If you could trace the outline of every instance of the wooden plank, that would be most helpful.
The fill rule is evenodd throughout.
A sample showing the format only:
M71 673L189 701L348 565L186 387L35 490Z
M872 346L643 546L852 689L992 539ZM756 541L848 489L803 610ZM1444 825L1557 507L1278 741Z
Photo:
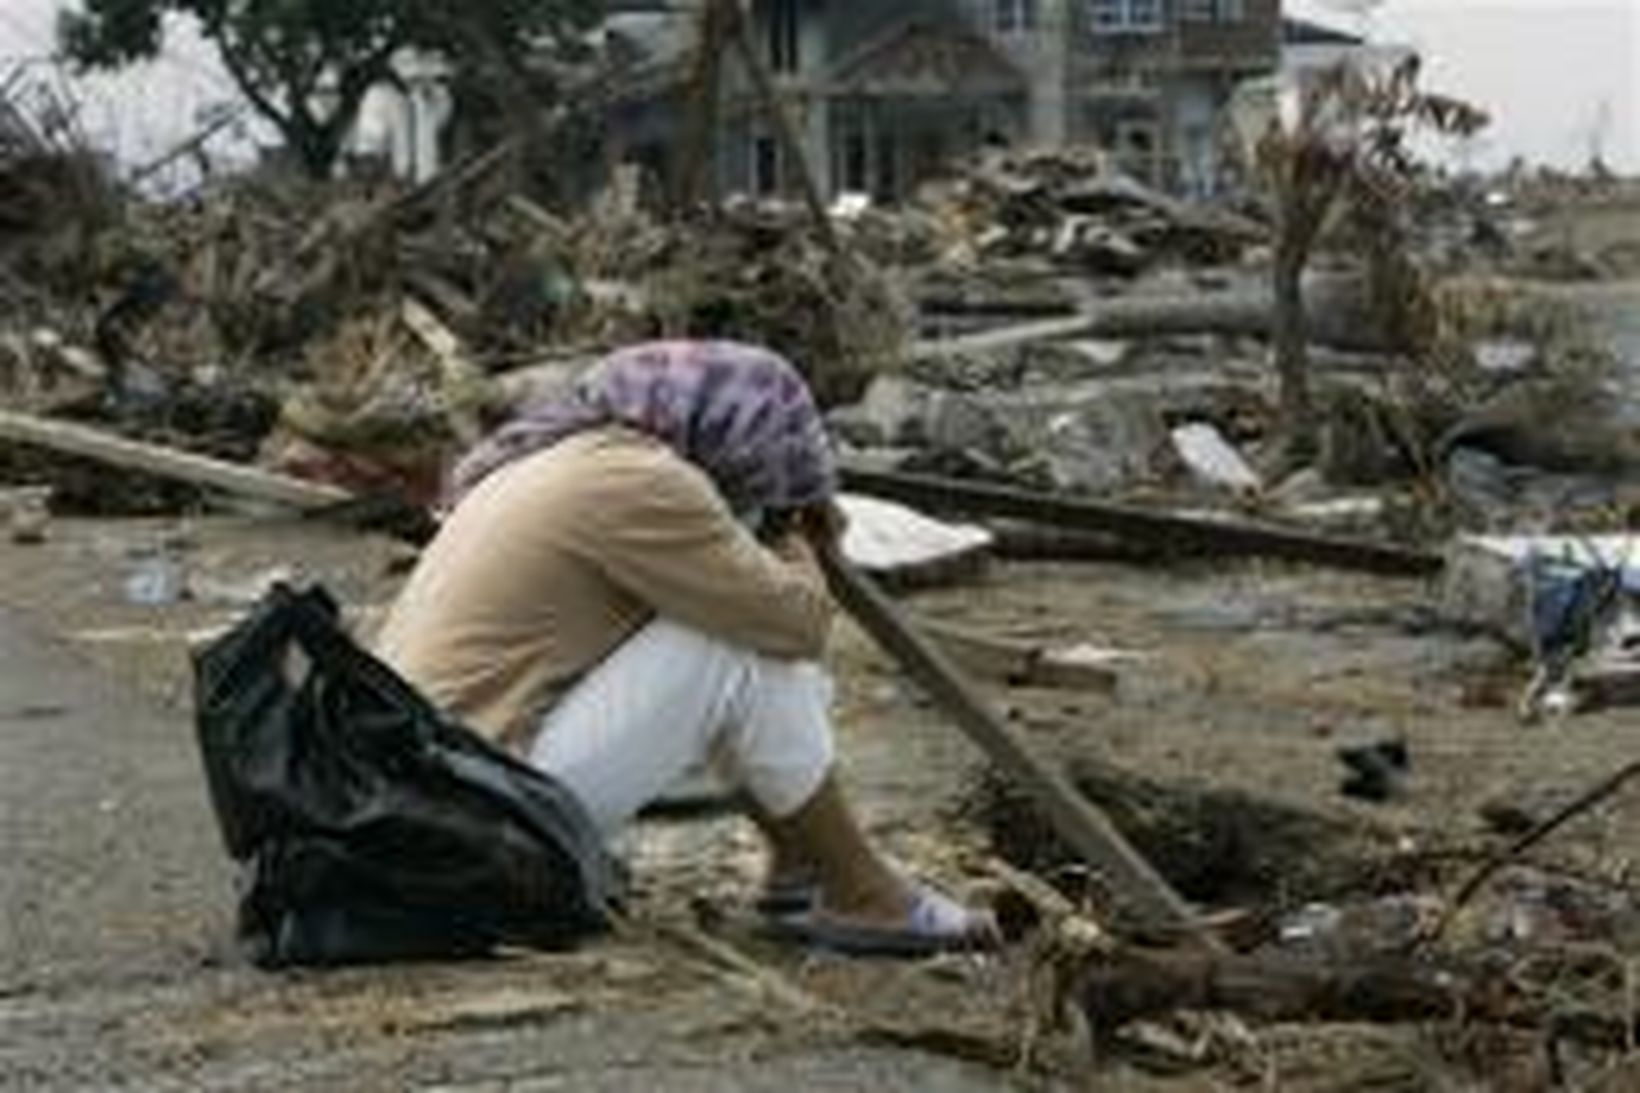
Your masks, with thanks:
M413 297L406 297L401 304L401 319L438 361L448 408L448 417L457 438L470 448L483 437L484 429L474 406L481 401L488 384L483 372L467 355L460 339L428 308Z
M1070 784L1064 775L1032 754L1019 736L995 714L934 644L906 621L895 605L869 580L847 563L833 546L820 551L820 558L833 594L841 606L924 688L978 747L1031 794L1067 844L1110 879L1115 897L1126 909L1146 920L1146 925L1177 930L1216 952L1222 944L1202 927L1196 913L1122 836L1109 819Z
M917 625L958 667L978 677L1015 686L1073 690L1113 691L1120 680L1115 666L1123 657L1118 652L1096 657L1083 647L1059 649L1041 643L995 636L940 621L919 619Z
M1269 524L1198 517L943 478L869 470L845 465L842 470L843 488L932 510L1040 523L1065 531L1104 532L1145 542L1165 552L1272 557L1391 575L1430 576L1440 573L1445 563L1440 556L1398 546L1325 536Z
M1268 289L1251 289L1121 297L1092 301L1077 315L1022 324L960 337L916 342L908 350L911 361L954 355L996 352L1034 343L1086 337L1124 338L1211 333L1267 337L1273 330L1274 296ZM1364 318L1365 293L1359 282L1346 277L1323 277L1306 284L1311 340L1337 348L1374 352L1394 350L1376 326Z
M0 410L0 440L43 448L60 453L91 459L125 471L137 471L249 498L306 510L323 509L352 500L352 495L343 490L247 466L139 442L86 426Z

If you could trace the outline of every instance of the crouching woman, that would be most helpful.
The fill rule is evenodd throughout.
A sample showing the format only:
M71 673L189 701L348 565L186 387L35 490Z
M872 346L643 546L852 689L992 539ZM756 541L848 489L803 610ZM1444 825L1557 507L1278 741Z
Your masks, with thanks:
M835 768L829 682L819 665L833 614L814 550L839 533L832 457L813 396L791 364L768 352L732 342L676 342L633 347L603 360L569 398L534 406L478 448L456 469L455 506L396 602L377 644L384 659L458 718L508 744L575 792L607 838L691 770L711 762L740 790L769 847L768 880L759 904L792 935L839 951L904 955L971 947L991 940L992 920L905 876L872 847L845 798Z

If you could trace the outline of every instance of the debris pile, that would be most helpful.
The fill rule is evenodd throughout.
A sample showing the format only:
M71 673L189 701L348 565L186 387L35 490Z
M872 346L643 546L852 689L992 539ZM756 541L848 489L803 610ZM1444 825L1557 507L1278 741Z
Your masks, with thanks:
M946 248L946 259L975 262L1030 257L1046 260L1059 269L1090 275L1131 277L1162 264L1233 265L1249 247L1269 238L1265 227L1226 210L1191 205L1155 190L1113 169L1101 154L1036 152L987 156L953 180L929 186L919 198L929 220L957 237L957 249Z
M898 356L908 319L892 283L857 252L833 249L792 207L730 206L709 223L663 223L612 189L585 216L565 219L538 206L509 186L510 149L503 145L416 189L348 182L317 186L274 175L227 179L175 204L124 199L52 203L55 215L22 217L0 240L0 383L12 407L113 427L126 436L235 461L254 461L356 490L398 492L420 503L432 500L448 460L532 391L532 367L588 359L607 347L642 338L721 334L760 341L808 365L822 399L849 401ZM61 175L82 170L83 161L15 142L0 147L0 184L24 194L63 193ZM59 499L73 506L83 491L68 488ZM168 508L176 497L150 498Z

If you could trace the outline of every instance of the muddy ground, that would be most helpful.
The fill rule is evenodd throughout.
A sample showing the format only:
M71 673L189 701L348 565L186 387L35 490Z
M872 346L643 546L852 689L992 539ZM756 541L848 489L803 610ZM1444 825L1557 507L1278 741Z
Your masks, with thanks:
M8 936L0 973L0 1086L62 1088L837 1089L1149 1088L1450 1089L1493 1087L1503 1072L1537 1065L1531 1038L1483 1051L1450 1027L1249 1027L1228 1046L1173 1033L1165 1074L1122 1052L1071 1066L1052 1056L1034 1071L952 1060L949 1037L936 1049L883 1046L862 1025L951 1027L1004 1057L1025 1032L1025 952L920 965L849 964L784 949L749 933L739 909L757 874L756 844L739 820L644 825L623 843L641 878L637 923L627 935L567 956L519 955L493 964L274 977L245 968L230 946L232 888L193 769L186 643L231 621L263 576L294 563L369 615L392 596L400 549L380 539L296 524L214 519L185 522L57 522L46 546L0 545L0 735ZM1386 858L1438 867L1385 871L1434 888L1499 842L1479 816L1488 801L1554 799L1640 753L1640 718L1593 714L1529 730L1509 713L1521 672L1492 640L1442 627L1425 584L1255 563L1177 567L998 565L977 581L909 597L915 612L994 633L1129 650L1117 694L996 689L995 698L1043 752L1096 758L1167 783L1236 789L1374 834ZM992 835L971 808L980 758L852 627L842 628L833 654L848 775L873 829L906 862L958 890L983 890ZM1627 796L1564 833L1534 861L1624 892L1640 822L1640 801ZM734 946L852 1016L842 1021L776 1003L743 975L723 970L653 924L694 921L703 910ZM1378 806L1342 798L1336 747L1394 737L1407 739L1413 768L1402 799ZM163 607L130 604L126 585L147 551L169 542L198 599ZM1319 896L1276 884L1260 894L1261 912L1276 915Z

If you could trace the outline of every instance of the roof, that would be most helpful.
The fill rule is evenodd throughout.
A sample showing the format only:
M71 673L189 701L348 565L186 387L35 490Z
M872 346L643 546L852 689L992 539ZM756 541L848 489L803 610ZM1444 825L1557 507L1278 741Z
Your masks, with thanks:
M1288 45L1324 45L1357 46L1366 44L1363 37L1307 20L1295 18L1283 18L1282 23L1282 42Z
M642 101L668 92L686 79L698 39L698 20L688 16L629 10L638 0L634 0L627 11L613 15L605 21L606 45L612 56L625 64L625 72L614 97L618 100L628 102Z
M961 26L939 24L920 18L909 18L836 62L825 83L829 89L891 95L942 95L954 91L987 92L1021 90L1025 85L1024 75L985 39Z

